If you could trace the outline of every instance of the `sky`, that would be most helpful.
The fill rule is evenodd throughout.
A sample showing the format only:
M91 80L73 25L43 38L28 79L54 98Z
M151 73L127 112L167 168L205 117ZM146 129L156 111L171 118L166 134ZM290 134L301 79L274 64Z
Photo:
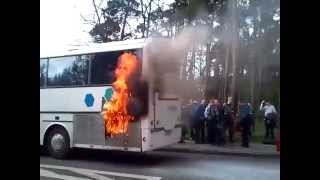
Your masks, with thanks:
M89 32L93 26L85 23L81 16L89 20L93 20L95 16L94 12L94 8L91 0L41 0L40 3L40 52L51 52L54 50L62 49L67 46L83 44L92 42L92 38L90 37ZM167 4L171 3L174 0L165 0ZM96 0L97 5L102 0Z
M92 26L84 23L80 15L90 18L93 14L93 8L91 0L41 0L40 3L40 51L46 51L52 49L61 48L68 45L75 44L82 42L90 42L91 38L88 33Z

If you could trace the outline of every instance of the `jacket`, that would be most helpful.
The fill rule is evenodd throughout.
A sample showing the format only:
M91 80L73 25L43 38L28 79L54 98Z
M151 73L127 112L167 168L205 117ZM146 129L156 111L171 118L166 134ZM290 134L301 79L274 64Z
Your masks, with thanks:
M218 105L209 104L206 108L205 111L205 117L209 120L213 120L220 121L222 113L220 106Z
M204 121L206 117L205 118L205 113L206 105L204 104L200 104L197 109L196 112L196 119L199 121Z
M195 103L194 102L191 106L191 116L192 122L195 122L197 118L197 110L199 106L199 104Z
M253 115L251 106L249 104L245 104L241 106L240 111L240 124L245 125L250 125L253 121L252 122L253 118L252 115Z

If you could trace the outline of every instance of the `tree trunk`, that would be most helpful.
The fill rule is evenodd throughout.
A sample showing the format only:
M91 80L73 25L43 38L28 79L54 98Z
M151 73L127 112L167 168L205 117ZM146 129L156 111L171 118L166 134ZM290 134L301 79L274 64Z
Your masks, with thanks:
M98 19L98 24L101 24L100 16L98 12L98 10L96 6L95 0L93 0L93 4L95 11L96 14Z
M257 90L257 99L258 97L260 101L261 99L262 97L263 99L262 94L262 83L263 79L262 81L263 66L261 63L262 59L261 60L262 56L260 56L260 63L258 64L257 73L257 87L258 85Z
M182 80L187 80L187 53L184 58L184 59L182 67Z
M123 22L121 33L120 39L123 40L124 39L125 27L127 22L128 12L127 10L125 13L125 16ZM130 2L129 5L127 6L130 6Z
M232 3L232 47L231 51L232 65L232 73L233 73L231 85L231 93L233 97L233 105L235 112L238 112L239 93L238 82L238 38L239 33L238 32L238 26L237 17L238 19L237 12L237 0L233 0Z
M194 74L195 60L195 49L193 46L192 50L191 63L190 62L188 73L189 71L188 77L189 75L189 80L194 80Z
M250 93L251 103L253 107L256 107L255 94L255 82L256 72L256 68L255 55L253 54L254 52L252 48L250 48L250 65L251 65L249 73L250 75Z
M148 16L147 20L147 24L146 37L149 37L150 26L150 22L151 10L151 4L153 0L150 0L149 3L148 8L149 6Z
M257 29L257 33L258 31L260 33L259 38L255 41L257 42L256 51L258 52L256 58L257 56L256 62L257 60L257 68L256 75L257 73L256 84L257 87L256 92L256 104L259 104L262 98L261 96L262 92L262 76L263 64L262 66L263 60L263 55L262 47L264 47L260 44L263 42L262 36L263 38L263 34L261 33L261 29L262 23L261 25L261 20L262 19L258 20L258 25L256 25ZM259 7L256 8L258 16L259 17L261 17L261 12Z
M206 48L206 62L205 71L205 75L204 75L206 79L209 79L210 73L211 60L210 57L210 43L207 43Z
M210 84L209 80L210 78L211 61L210 52L210 45L212 44L208 43L207 42L206 49L206 60L205 73L204 78L205 76L205 87L206 91L208 91ZM205 92L205 94L208 94L208 92Z
M224 92L223 94L224 98L227 98L225 97L229 96L228 91L228 79L229 65L229 61L230 49L229 45L226 45L225 51L226 55L225 53L225 59L224 74ZM224 99L222 99L225 101L228 99Z
M145 36L146 22L146 18L144 13L143 4L144 6L143 1L144 0L140 0L141 8L141 12L143 19L143 25L142 34L142 38L146 37Z

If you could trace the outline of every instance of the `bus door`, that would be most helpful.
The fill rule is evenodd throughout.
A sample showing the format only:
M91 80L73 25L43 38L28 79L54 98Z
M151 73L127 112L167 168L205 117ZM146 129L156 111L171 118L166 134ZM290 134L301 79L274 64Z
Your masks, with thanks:
M177 81L175 77L176 77L176 74L172 73L165 73L161 78L161 82L157 81L160 85L157 92L155 92L155 104L154 102L155 108L155 128L158 129L163 129L167 131L169 134L169 131L173 129L179 124L180 110L180 102L176 92L176 85Z

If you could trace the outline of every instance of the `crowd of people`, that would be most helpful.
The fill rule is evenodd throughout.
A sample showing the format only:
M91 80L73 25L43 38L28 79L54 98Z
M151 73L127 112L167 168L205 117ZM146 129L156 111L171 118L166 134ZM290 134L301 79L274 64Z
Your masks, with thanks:
M182 136L181 143L183 143L186 137L188 130L190 130L191 137L195 142L196 144L205 143L221 146L226 144L227 142L232 143L234 142L234 133L236 129L241 130L241 145L244 147L249 147L249 143L252 132L252 128L254 125L254 116L252 107L250 103L239 103L239 112L237 116L232 107L232 97L228 97L226 102L222 104L218 99L212 98L208 103L204 98L200 103L195 100L190 100L189 103L182 106L182 118L184 122L184 125L182 129ZM269 102L262 101L259 110L264 112L264 119L266 130L265 139L269 138L274 139L274 129L276 126L277 112L274 106ZM234 117L238 117L238 120Z

